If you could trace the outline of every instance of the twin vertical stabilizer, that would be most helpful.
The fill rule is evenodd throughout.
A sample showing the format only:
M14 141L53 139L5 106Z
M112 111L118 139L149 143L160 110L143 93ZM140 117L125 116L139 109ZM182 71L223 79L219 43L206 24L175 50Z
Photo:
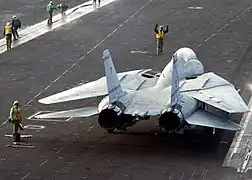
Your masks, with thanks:
M177 103L179 99L180 94L179 83L179 79L178 68L177 70L178 66L177 67L178 58L177 53L175 53L172 58L172 64L173 62L172 71L172 75L171 92L171 107L174 107Z
M105 71L107 86L108 90L109 102L112 103L113 103L118 100L121 95L122 95L123 91L114 66L110 53L107 48L103 53L103 58ZM177 53L175 53L172 58L172 73L171 82L171 105L172 107L176 105L178 101L180 95L179 86L179 76L177 62L178 64L178 57Z
M118 99L123 92L120 82L118 78L117 73L114 66L110 53L107 48L103 53L103 58L105 71L107 86L108 90L109 102L112 103L113 103L118 100Z

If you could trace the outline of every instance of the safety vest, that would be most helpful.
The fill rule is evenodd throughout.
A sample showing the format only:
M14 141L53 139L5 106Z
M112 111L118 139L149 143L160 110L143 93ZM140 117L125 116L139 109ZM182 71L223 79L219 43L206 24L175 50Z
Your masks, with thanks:
M54 11L52 10L56 10L56 7L52 4L48 4L47 7L47 12L52 13Z
M19 107L15 107L14 105L13 110L13 118L14 122L16 120L21 120L20 109Z
M12 26L10 25L6 25L5 28L5 35L10 34L12 34Z
M164 31L161 31L159 29L157 34L156 32L156 39L164 39Z

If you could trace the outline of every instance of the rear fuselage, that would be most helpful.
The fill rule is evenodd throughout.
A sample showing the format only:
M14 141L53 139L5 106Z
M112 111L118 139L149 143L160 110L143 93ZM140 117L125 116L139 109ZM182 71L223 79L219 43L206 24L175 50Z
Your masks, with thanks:
M133 115L127 115L123 113L127 106L134 96L128 96L127 92L122 98L119 98L117 102L110 105L108 95L99 103L98 110L100 113L98 121L101 127L109 131L119 127L127 127L133 125L136 121L136 117ZM178 103L181 108L171 112L164 111L164 113L160 114L159 121L159 126L167 131L175 131L179 129L183 125L184 121L184 117L189 115L196 110L198 105L197 101L191 98L186 96L182 96L182 99ZM181 80L188 78L196 77L204 72L203 66L199 60L197 60L196 54L192 50L188 48L182 48L176 51L178 59L177 62L178 75L178 79ZM161 91L166 88L171 88L172 84L172 72L173 64L171 60L166 66L162 72L155 86L150 88L157 93ZM142 117L140 118L144 119L147 117ZM168 93L167 96L171 96Z

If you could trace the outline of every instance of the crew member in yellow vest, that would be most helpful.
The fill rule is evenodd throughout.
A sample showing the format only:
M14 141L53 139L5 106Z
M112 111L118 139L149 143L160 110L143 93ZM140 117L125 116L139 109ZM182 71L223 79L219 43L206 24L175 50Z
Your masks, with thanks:
M6 42L7 50L11 49L12 39L13 28L10 22L7 22L4 28L4 30L3 34L6 38Z
M14 101L13 105L10 110L9 121L10 119L10 121L13 125L13 137L17 135L18 133L19 135L18 129L24 130L23 129L23 128L21 124L20 125L21 121L21 118L20 105L18 101Z
M156 24L154 31L156 33L157 49L157 55L163 54L163 44L164 36L167 32L168 34L168 30L169 26L167 24L166 29L164 32L163 26L160 26L158 29L158 24Z

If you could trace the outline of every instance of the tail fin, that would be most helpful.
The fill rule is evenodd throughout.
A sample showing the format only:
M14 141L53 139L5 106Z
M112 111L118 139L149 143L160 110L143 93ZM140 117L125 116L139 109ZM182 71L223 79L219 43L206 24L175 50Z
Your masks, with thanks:
M103 58L105 71L107 86L108 90L109 102L112 103L113 103L118 100L119 97L123 92L121 85L119 80L113 63L112 58L107 48L103 53Z
M172 76L171 93L171 107L174 107L177 103L180 97L179 82L179 76L178 72L177 65L178 58L177 53L175 53L172 58L173 63L172 70Z

